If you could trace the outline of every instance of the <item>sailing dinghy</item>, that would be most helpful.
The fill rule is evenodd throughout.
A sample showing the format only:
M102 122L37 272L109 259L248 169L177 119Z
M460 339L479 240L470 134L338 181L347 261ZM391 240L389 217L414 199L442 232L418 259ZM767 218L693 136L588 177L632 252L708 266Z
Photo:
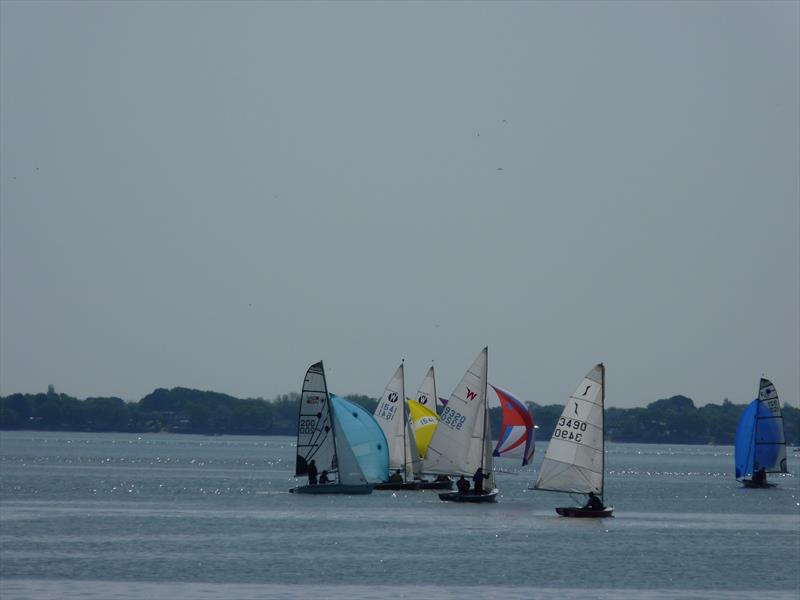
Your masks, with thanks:
M374 417L381 428L387 440L389 453L389 470L393 473L387 481L375 484L375 490L418 490L421 482L414 480L415 473L419 472L420 460L406 402L404 383L404 366L402 362L387 385L374 413Z
M366 477L345 433L345 427L342 422L343 418L365 420L363 416L347 414L348 406L343 403L333 403L327 388L323 364L320 360L309 368L305 377L301 396L297 438L296 477L309 476L309 471L327 474L331 483L316 483L316 475L309 477L313 482L290 489L290 493L309 494L370 494L374 486ZM387 464L386 444L381 432L377 429L378 440L375 432L368 434L372 441L358 440L359 454L385 455ZM371 419L370 415L363 410L365 416Z
M484 348L467 371L451 395L441 414L423 463L423 472L433 474L473 476L480 467L485 475L486 492L479 494L474 491L441 493L438 498L445 501L483 503L496 502L498 493L494 478L491 436L487 400L488 348Z
M431 364L417 392L416 400L408 399L408 405L419 455L424 461L430 442L438 424L439 418L436 411L437 397L434 368ZM441 475L434 480L420 479L419 488L425 490L452 490L452 481L448 475Z
M775 386L767 378L761 378L758 397L749 404L740 418L735 438L735 459L736 477L745 487L754 488L774 487L775 483L767 483L766 473L787 473L786 447L781 409Z
M613 516L613 507L603 506L604 476L604 424L605 368L601 362L589 372L568 400L558 422L545 454L534 489L567 493L588 494L590 499L600 499L595 507L556 507L557 514L567 517L585 517L592 518Z

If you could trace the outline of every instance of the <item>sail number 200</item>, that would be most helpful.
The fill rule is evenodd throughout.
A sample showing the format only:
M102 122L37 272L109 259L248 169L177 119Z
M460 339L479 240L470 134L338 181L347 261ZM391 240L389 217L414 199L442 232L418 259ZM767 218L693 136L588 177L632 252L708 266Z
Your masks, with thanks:
M299 434L304 435L310 435L314 433L316 426L317 419L312 417L307 419L303 418L300 419L299 428Z
M552 437L573 441L580 443L582 438L582 432L585 432L587 428L587 424L585 422L574 419L568 419L564 417L560 417L557 427Z

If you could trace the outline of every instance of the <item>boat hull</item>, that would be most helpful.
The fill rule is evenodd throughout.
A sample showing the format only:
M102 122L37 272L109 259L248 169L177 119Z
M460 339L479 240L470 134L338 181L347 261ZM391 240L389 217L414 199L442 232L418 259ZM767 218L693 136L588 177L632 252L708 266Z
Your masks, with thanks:
M613 517L613 507L605 507L602 509L590 509L579 507L558 507L555 509L559 516L577 518L602 518Z
M440 500L445 501L468 503L496 503L497 501L498 489L494 489L479 495L472 492L463 493L457 492L442 493L438 494Z
M775 487L777 484L766 482L759 482L751 480L743 479L745 480L741 480L743 487L756 489L761 488L768 488Z
M420 481L412 481L410 482L390 482L380 483L373 486L375 490L420 490Z
M373 490L372 484L362 485L326 484L319 484L317 485L308 485L296 487L289 490L290 493L305 494L341 494L358 495L371 494Z
M452 490L453 482L451 481L421 481L420 484L420 490Z

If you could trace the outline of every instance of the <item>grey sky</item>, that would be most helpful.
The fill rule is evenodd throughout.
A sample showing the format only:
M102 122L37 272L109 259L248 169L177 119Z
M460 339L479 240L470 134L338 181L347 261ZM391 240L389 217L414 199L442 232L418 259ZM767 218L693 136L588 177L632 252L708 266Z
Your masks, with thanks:
M306 367L323 358L332 391L379 395L402 357L406 359L407 391L412 394L433 358L440 395L447 395L483 346L489 345L490 381L536 403L561 403L596 361L607 363L609 405L630 407L682 392L699 403L752 400L762 371L774 381L783 400L798 405L800 350L800 4L796 2L562 3L354 3L3 2L0 6L0 393L43 391L49 383L74 396L117 395L134 401L157 387L187 386L254 398L299 390Z

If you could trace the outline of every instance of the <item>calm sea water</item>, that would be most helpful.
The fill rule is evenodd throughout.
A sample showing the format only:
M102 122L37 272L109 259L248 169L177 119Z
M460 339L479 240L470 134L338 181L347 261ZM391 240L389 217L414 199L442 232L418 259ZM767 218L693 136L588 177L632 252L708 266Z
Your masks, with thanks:
M0 437L0 596L5 600L28 598L85 598L89 599L186 598L459 598L480 596L511 598L793 598L800 598L800 453L789 453L790 475L775 478L778 488L746 491L732 478L733 456L731 447L608 444L606 498L616 509L615 519L577 520L556 517L553 507L572 503L565 495L529 491L546 444L539 445L532 471L498 474L502 497L497 505L463 505L440 502L434 492L376 492L368 496L297 496L286 493L295 483L293 439L278 437L231 437L21 432L1 432ZM514 462L502 460L499 468L514 472Z

